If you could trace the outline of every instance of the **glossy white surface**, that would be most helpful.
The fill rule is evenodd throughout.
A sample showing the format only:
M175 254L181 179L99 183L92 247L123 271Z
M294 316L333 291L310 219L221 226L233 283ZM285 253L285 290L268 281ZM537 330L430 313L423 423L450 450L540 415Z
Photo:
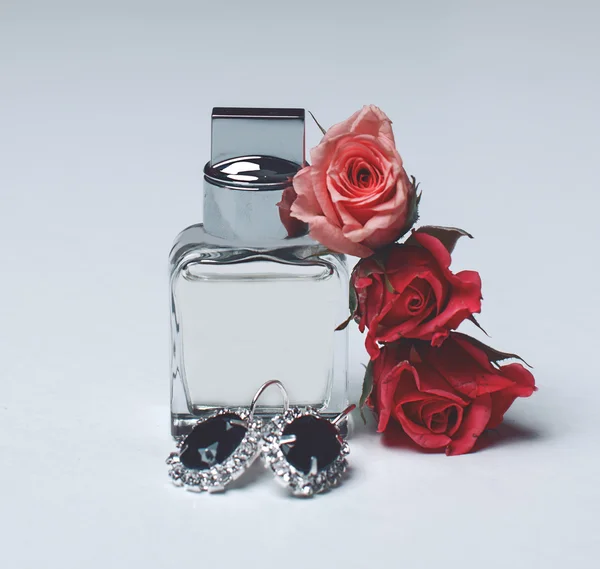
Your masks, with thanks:
M598 7L594 1L416 2L209 2L158 1L46 2L3 1L0 8L0 323L0 566L9 569L70 569L215 567L228 555L237 556L223 567L467 569L592 569L600 555L598 527L600 463L597 409L600 386L596 362L599 318L598 140ZM458 246L454 268L475 268L482 273L485 299L481 322L498 348L517 351L533 364L540 391L529 400L517 401L490 445L474 454L453 458L387 446L370 430L359 430L352 440L352 476L338 491L309 501L290 500L267 474L257 469L224 496L192 495L170 485L163 461L172 448L169 432L169 316L166 259L174 234L201 218L201 171L209 151L210 108L214 105L307 106L326 127L373 101L393 118L398 144L409 171L423 183L422 222L462 226L477 237ZM360 335L352 330L352 374L355 392L365 359ZM308 146L319 140L318 129L308 128Z

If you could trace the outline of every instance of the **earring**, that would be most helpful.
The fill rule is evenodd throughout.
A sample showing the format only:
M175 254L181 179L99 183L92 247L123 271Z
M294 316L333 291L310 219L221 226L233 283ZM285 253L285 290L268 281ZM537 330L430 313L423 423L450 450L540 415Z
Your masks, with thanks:
M286 402L282 415L274 417L264 428L261 449L261 457L266 467L271 469L280 483L291 490L293 495L307 497L326 491L340 483L348 465L346 457L349 453L349 446L342 436L339 425L356 406L351 405L332 420L328 420L310 407L304 409L294 408L290 409Z
M234 409L223 408L198 421L189 434L178 441L178 450L170 454L166 462L170 468L168 473L174 484L196 492L207 491L211 493L223 491L227 485L241 476L257 457L259 453L260 431L262 427L262 421L254 416L254 411L241 408Z

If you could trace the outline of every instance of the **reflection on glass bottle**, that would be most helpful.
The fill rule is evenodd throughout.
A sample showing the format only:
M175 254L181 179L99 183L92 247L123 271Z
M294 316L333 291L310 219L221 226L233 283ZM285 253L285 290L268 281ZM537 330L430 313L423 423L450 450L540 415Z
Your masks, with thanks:
M348 273L344 256L331 253L305 235L306 228L290 217L286 208L278 206L290 201L289 181L304 159L304 111L299 109L213 109L211 161L205 167L204 198L204 223L187 228L178 236L170 256L172 381L171 388L172 435L186 434L199 416L216 408L248 406L257 388L268 379L279 379L287 386L292 404L313 406L332 416L342 411L348 403L347 384L347 331L335 331L336 326L348 316ZM281 403L275 392L262 397L258 412L269 414L279 411Z

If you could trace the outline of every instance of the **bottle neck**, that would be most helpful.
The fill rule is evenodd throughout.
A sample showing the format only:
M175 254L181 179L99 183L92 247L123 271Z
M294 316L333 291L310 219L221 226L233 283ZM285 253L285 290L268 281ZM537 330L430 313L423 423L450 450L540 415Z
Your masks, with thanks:
M289 209L295 195L291 186L286 188L254 190L250 189L235 189L214 184L205 178L204 183L204 230L215 237L246 245L280 245L293 238L304 236L308 233L307 225L291 217Z

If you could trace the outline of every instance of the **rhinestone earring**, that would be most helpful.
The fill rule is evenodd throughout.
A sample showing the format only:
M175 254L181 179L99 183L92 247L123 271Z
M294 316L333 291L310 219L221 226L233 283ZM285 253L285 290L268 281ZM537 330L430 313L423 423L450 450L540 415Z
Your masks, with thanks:
M211 493L223 491L228 484L240 477L258 456L262 422L259 418L254 418L254 404L249 410L242 408L223 408L198 421L189 434L178 441L178 450L170 454L166 461L169 467L168 473L174 484L196 492L207 491Z
M283 486L288 487L295 496L309 497L333 488L340 483L348 465L346 457L349 453L349 446L342 436L339 425L356 406L351 405L332 420L325 419L315 410L309 407L303 409L290 408L286 405L282 414L273 418L264 428L261 449L261 457L266 467L271 469L277 479Z

